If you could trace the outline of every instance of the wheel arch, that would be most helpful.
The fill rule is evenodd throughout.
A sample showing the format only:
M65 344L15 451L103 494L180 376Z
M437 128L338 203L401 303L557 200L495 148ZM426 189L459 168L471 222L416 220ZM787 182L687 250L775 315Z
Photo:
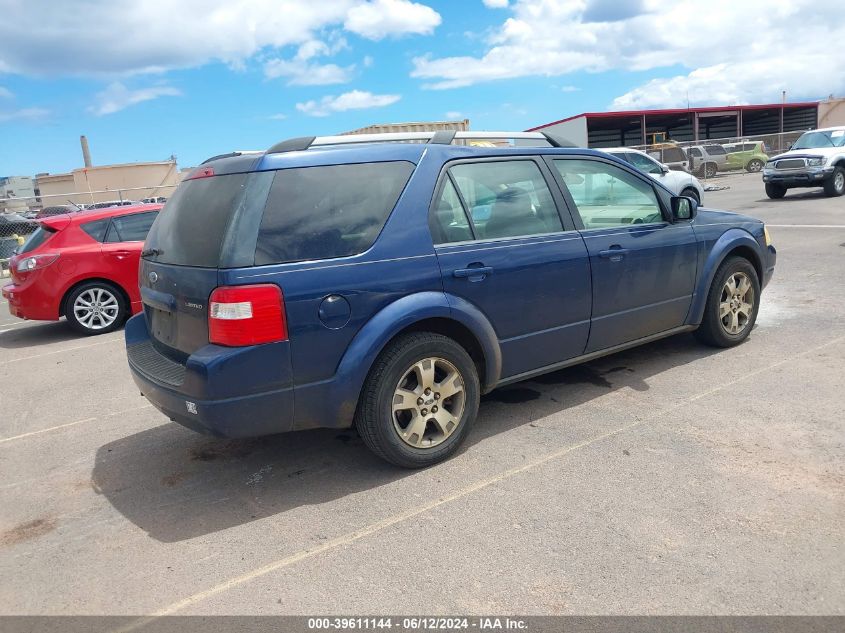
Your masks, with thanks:
M480 310L465 300L439 292L428 291L405 296L389 304L372 317L357 333L347 348L333 377L326 382L297 387L295 429L326 425L325 420L334 420L336 426L347 426L352 421L365 380L378 356L391 341L408 332L431 331L449 336L465 348L478 367L482 393L491 390L499 380L501 369L501 352L495 330Z
M719 267L729 256L740 256L749 261L754 267L762 285L764 276L763 262L760 252L760 246L751 234L742 229L735 228L727 231L718 239L712 248L702 268L702 273L699 278L688 320L689 324L697 325L701 323L708 294L715 275Z
M111 279L104 277L85 277L74 282L68 287L62 296L59 306L59 316L66 316L67 302L73 291L83 284L90 282L99 282L107 284L118 290L125 303L127 311L131 314L131 300L127 291L121 284Z

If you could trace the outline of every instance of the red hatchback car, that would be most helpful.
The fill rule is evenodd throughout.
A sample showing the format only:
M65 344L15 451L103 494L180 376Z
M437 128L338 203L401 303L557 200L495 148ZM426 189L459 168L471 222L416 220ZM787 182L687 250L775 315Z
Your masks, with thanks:
M38 320L57 320L63 315L74 329L86 334L98 334L112 331L121 326L127 317L141 309L138 276L139 259L145 238L162 204L145 204L49 217L40 221L40 226L19 249L10 261L12 283L2 288L2 295L8 300L11 314L20 318Z

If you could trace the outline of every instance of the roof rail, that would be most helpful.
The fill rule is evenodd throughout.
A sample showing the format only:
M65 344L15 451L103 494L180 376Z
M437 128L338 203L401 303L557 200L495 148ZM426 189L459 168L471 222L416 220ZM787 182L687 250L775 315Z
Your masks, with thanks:
M463 131L442 130L436 131L382 133L376 134L355 134L309 137L299 137L279 142L267 150L268 154L305 150L314 147L368 143L383 142L424 141L433 144L450 144L456 140L536 140L543 141L554 147L577 147L567 140L545 132L517 132L503 131L499 132L479 131Z

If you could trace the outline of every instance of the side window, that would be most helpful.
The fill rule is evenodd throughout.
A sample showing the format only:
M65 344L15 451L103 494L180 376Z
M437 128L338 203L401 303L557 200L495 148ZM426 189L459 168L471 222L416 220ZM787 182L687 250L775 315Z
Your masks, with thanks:
M722 146L716 145L710 145L705 148L709 154L714 156L719 155L726 155L726 151Z
M700 149L693 147L688 150L691 156L696 157L694 158L699 158L703 155Z
M144 241L156 217L158 212L138 213L112 218L112 224L109 230L105 241L109 243L118 242L125 242Z
M663 220L660 207L654 188L637 177L616 166L598 161L578 159L557 159L554 163L573 199L586 229L602 228L659 222Z
M473 240L473 235L467 217L457 193L450 179L446 178L431 217L431 226L435 244Z
M522 236L563 231L560 218L547 184L537 164L529 160L469 163L457 165L449 169L467 206L478 239L487 239Z
M261 221L255 254L256 265L336 258L359 254L371 247L380 233L414 169L413 163L401 161L392 162L349 164L283 169L276 171Z
M627 154L630 158L629 162L645 173L660 174L662 173L660 166L654 161L648 157L634 153Z
M80 228L96 241L103 242L107 230L109 226L110 220L107 218L85 223L80 225Z

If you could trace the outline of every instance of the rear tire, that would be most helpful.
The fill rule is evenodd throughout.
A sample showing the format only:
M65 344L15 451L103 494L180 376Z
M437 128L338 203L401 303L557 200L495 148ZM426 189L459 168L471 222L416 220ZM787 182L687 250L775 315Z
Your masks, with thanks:
M760 302L760 284L756 269L746 258L734 256L725 260L717 270L708 293L703 320L695 335L700 341L710 346L726 348L740 344L747 338L755 324Z
M682 191L680 195L692 198L696 201L697 205L701 205L701 200L699 194L695 189L691 188L687 188Z
M355 424L365 444L377 455L395 465L406 468L423 468L444 460L456 452L468 434L476 418L480 399L480 388L477 369L465 349L449 337L429 332L418 332L401 336L388 345L375 362L364 384L356 413Z
M770 199L779 199L783 198L786 194L787 188L782 185L770 183L765 184L765 191L767 195Z
M758 172L762 170L764 164L761 160L757 159L752 159L746 166L746 170L749 172Z
M76 331L86 335L104 334L118 329L125 322L128 312L128 308L122 292L115 286L109 283L100 281L93 281L80 284L68 296L65 303L65 315L70 326Z
M710 178L714 177L717 173L718 169L716 164L711 162L707 162L698 169L698 175L702 176L705 178Z
M845 170L841 167L836 167L831 177L826 180L824 184L824 191L827 196L831 197L842 196L845 192Z

